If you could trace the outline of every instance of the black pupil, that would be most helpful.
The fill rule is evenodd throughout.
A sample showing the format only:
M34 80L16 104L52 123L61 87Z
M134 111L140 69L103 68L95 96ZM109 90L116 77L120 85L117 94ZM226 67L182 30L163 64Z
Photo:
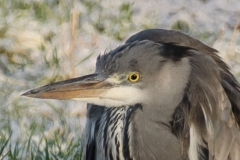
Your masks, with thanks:
M134 73L131 77L132 80L136 80L137 79L137 75L135 74Z

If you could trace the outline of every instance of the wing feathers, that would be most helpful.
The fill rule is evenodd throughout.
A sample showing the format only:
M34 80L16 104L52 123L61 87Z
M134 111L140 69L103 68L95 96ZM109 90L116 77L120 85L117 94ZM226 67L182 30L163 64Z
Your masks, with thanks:
M188 87L186 89L186 93L185 97L176 110L173 116L173 131L180 140L183 145L183 157L186 152L185 149L188 148L188 159L194 159L201 160L205 159L210 160L239 160L240 146L240 132L239 128L240 112L240 98L239 85L232 74L227 70L229 68L221 69L217 63L221 63L221 59L217 62L205 53L195 51L191 51L192 53L189 58L191 63L192 69ZM197 151L198 157L194 156Z

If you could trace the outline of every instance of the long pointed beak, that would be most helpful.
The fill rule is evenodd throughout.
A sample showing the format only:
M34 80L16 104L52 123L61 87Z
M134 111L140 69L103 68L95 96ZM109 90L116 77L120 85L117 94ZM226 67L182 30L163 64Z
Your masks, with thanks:
M105 92L109 89L113 87L114 86L110 83L106 81L102 80L97 80L96 78L97 74L91 74L85 76L67 80L51 84L34 89L22 94L24 96L36 98L47 99L57 99L61 100L79 98L100 98L100 95Z

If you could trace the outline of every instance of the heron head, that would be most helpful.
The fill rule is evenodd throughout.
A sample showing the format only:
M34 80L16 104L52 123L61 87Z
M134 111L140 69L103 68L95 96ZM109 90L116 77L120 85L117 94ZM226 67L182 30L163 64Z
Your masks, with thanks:
M137 103L150 103L154 102L159 104L160 100L163 103L178 98L182 97L185 87L187 83L190 71L188 59L184 57L187 55L189 48L173 45L175 44L164 44L158 43L148 40L144 40L142 41L136 41L122 45L106 54L99 56L97 60L96 69L95 73L81 77L67 80L47 85L30 91L23 94L25 96L36 98L51 99L58 99L62 100L69 99L83 101L89 103L95 103L93 104L115 107L119 106L136 104Z

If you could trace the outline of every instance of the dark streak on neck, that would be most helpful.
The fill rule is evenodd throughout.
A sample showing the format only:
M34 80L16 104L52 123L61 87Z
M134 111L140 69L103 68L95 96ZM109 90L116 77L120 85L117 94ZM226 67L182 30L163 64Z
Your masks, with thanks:
M139 108L140 109L143 107L139 104L135 104L137 105L132 106L131 105L127 111L127 114L126 115L124 127L123 140L123 154L125 159L128 160L132 160L132 158L130 156L130 152L129 145L130 147L129 143L130 139L129 136L130 138L129 131L130 119L132 114L135 110Z

